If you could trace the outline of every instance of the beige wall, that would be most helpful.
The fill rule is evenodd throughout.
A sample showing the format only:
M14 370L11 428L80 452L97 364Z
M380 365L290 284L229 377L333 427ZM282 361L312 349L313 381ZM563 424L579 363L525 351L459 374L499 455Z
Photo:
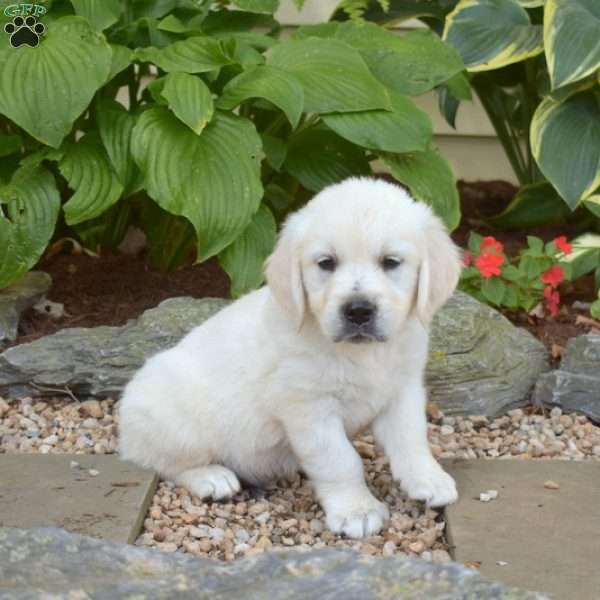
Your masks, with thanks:
M432 92L415 99L418 106L429 114L433 122L436 141L441 150L452 165L457 178L470 180L487 179L502 179L516 183L516 178L490 123L483 109L477 99L472 102L463 102L459 108L456 131L448 126L438 111L436 94ZM329 19L339 0L307 0L302 10L298 11L291 0L281 0L281 4L276 16L282 24L293 26L323 22ZM417 21L408 21L403 27L418 27L422 25Z

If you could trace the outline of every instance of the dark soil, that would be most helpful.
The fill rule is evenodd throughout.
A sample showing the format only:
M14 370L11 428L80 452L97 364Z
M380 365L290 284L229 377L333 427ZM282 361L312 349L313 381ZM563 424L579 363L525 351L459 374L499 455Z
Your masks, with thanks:
M188 267L169 273L164 273L151 269L143 258L123 255L107 255L96 258L84 254L76 255L60 254L42 262L36 267L47 272L52 276L53 284L47 299L64 304L64 318L53 319L31 310L25 314L20 326L21 332L15 343L24 343L66 327L91 327L101 325L122 325L168 298L177 296L208 297L229 297L229 277L213 259L203 264Z
M19 336L15 343L24 343L66 327L90 327L100 325L121 325L169 297L188 295L197 298L210 296L229 297L229 278L214 259L200 265L188 266L171 273L161 273L150 268L142 256L104 255L99 258L63 253L42 260L37 268L51 273L53 285L48 297L52 301L64 304L64 317L55 320L30 310L22 320ZM515 255L526 243L526 235L536 235L547 241L559 235L573 237L576 233L571 226L537 228L526 233L515 231L497 231L487 227L484 221L487 217L501 212L513 198L517 188L506 182L498 181L459 183L463 215L462 223L452 236L459 245L466 247L469 231L474 230L483 235L493 235L503 243L508 255ZM544 343L557 360L568 339L594 329L588 312L572 308L573 301L592 302L595 298L592 276L565 285L562 293L563 307L557 318L536 318L523 313L506 313L507 317L516 324L526 328Z

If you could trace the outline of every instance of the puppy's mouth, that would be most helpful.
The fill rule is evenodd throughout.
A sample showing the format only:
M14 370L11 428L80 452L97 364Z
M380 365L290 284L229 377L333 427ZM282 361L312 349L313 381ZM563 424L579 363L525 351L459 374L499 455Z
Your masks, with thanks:
M387 342L387 337L375 331L369 330L353 329L351 330L345 330L333 338L333 342L348 342L354 344L362 344L376 342Z

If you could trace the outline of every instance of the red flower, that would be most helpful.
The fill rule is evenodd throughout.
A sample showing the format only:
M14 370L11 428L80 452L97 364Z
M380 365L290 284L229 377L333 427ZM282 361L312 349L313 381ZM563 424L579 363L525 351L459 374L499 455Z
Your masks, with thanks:
M564 253L569 255L572 251L572 245L568 243L566 236L560 236L553 240L556 247Z
M466 267L470 266L473 261L473 257L471 252L467 250L465 250L463 254L463 263L465 267Z
M552 287L545 287L543 293L546 301L546 305L551 315L555 318L558 314L558 306L560 302L560 296L558 292L552 289Z
M486 278L490 278L494 275L501 275L500 267L504 262L504 257L500 255L491 253L484 253L475 259L475 264L482 276Z
M480 249L481 253L492 251L500 255L503 251L503 244L491 236L486 236L488 237L484 237L480 245Z
M555 289L564 279L564 271L562 267L558 265L554 265L551 267L541 275L541 281Z

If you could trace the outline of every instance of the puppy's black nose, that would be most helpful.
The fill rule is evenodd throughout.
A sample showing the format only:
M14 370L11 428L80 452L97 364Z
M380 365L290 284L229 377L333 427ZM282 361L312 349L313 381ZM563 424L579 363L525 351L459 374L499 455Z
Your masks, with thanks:
M342 309L345 319L355 325L364 325L371 321L375 312L376 307L373 303L363 299L351 301L345 304Z

